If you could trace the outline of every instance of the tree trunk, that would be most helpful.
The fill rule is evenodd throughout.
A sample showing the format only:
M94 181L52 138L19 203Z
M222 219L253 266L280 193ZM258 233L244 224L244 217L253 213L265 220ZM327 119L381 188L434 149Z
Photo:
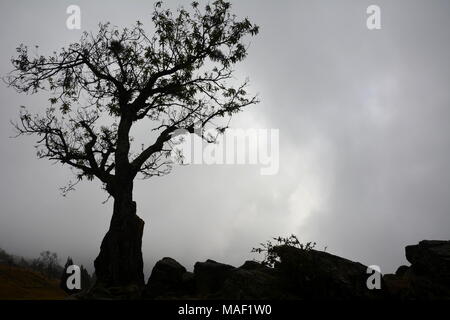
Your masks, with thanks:
M116 190L114 198L114 210L109 229L102 242L99 254L94 263L97 280L97 285L105 288L118 287L126 287L133 285L140 289L144 286L143 261L141 248L144 224L144 221L136 215L136 204L132 199L132 183L127 183L128 186L120 185L120 190Z

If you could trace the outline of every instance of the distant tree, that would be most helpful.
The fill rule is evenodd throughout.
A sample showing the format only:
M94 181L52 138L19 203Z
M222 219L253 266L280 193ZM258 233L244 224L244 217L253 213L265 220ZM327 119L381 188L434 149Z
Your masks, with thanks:
M7 252L0 248L0 264L10 265L8 266L14 265L14 260L13 256L7 253Z
M32 261L31 266L34 269L40 271L44 274L49 278L58 278L62 269L58 262L58 258L57 253L53 253L47 250L40 253L40 256Z
M29 268L30 266L29 260L28 262L25 258L21 257L18 263L18 265L25 268Z
M97 35L85 32L78 43L74 43L48 57L39 55L31 57L28 48L22 45L17 48L18 56L12 59L14 69L6 79L10 86L24 93L51 92L50 105L43 114L33 115L24 107L20 114L20 120L15 126L19 135L38 135L37 155L72 167L76 175L76 181L68 185L64 191L70 191L78 180L98 178L114 201L113 213L109 229L101 244L100 254L94 262L98 283L107 286L136 284L141 288L144 284L141 244L144 223L136 214L136 204L133 200L133 181L139 175L145 178L167 174L170 170L170 151L169 142L176 131L182 129L192 133L195 129L209 124L220 133L226 128L225 120L222 124L213 120L230 117L247 106L257 103L257 97L246 94L247 82L235 85L234 65L246 57L248 47L243 38L258 34L258 28L246 18L241 20L230 12L230 2L218 0L201 10L197 2L193 2L190 11L180 7L175 13L162 8L161 2L157 2L152 17L154 32L148 36L140 22L130 29L119 30L109 24L100 24ZM147 144L133 148L132 129L139 123L143 123L149 134ZM200 135L207 142L215 141L201 131Z
M92 280L90 275L86 268L85 269L83 265L80 266L81 282L81 291L88 291L90 288L92 284Z

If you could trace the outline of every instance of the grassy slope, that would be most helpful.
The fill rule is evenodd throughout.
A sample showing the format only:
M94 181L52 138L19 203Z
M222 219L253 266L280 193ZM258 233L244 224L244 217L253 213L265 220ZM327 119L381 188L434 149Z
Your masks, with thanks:
M50 280L41 274L24 268L4 265L0 265L0 300L56 300L63 299L67 296L66 293L59 288L59 281L55 280Z

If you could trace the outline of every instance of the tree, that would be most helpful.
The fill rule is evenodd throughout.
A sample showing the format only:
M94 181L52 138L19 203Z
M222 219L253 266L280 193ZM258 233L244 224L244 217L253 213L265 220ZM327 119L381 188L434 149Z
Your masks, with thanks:
M0 248L0 264L5 264L11 266L15 264L14 261L14 257L11 255L7 253L7 252Z
M79 43L74 43L50 56L31 56L27 46L21 44L17 49L17 56L12 59L13 69L6 79L9 85L22 93L50 92L49 106L43 114L32 115L24 106L20 113L20 121L14 124L19 135L38 135L37 157L58 161L73 168L76 178L75 183L70 183L63 191L70 191L79 180L98 178L114 201L113 213L109 229L102 242L100 252L94 263L98 282L106 286L144 285L141 243L144 222L136 215L136 204L133 200L133 181L139 175L145 178L170 173L170 139L178 129L193 133L198 127L211 126L221 133L227 125L213 124L212 120L228 118L246 106L257 103L257 98L246 93L248 81L234 86L234 65L248 55L245 37L258 34L258 27L245 18L240 20L230 12L230 2L218 0L201 10L195 1L188 10L181 7L175 12L163 8L160 1L156 3L152 15L154 30L153 35L147 36L142 23L138 21L132 28L120 30L108 23L99 25L98 34L84 33ZM148 144L135 148L130 130L143 121L149 132ZM202 131L200 135L207 142L215 142Z
M37 259L33 259L32 263L31 265L33 269L41 271L44 274L50 279L59 277L62 270L61 266L59 265L57 253L53 253L47 250L40 253L40 255Z
M86 268L85 269L83 265L80 266L81 284L81 291L83 292L87 292L90 288L92 279L89 273Z

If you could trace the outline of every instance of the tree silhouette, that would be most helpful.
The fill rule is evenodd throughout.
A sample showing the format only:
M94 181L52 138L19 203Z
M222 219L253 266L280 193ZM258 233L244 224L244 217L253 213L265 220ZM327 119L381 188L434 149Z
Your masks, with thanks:
M58 278L60 274L61 270L61 266L59 265L57 253L51 252L49 250L40 252L40 256L32 261L31 265L33 269L41 271L44 274L50 279L53 278Z
M141 243L144 222L136 215L136 205L133 199L133 181L138 174L145 178L167 174L170 170L168 143L176 130L183 129L193 133L195 128L209 125L221 132L227 127L213 124L212 120L232 116L246 106L257 103L257 97L246 94L247 81L234 86L234 65L247 56L246 36L255 36L259 28L246 18L240 20L230 12L230 3L218 0L201 10L195 1L188 10L181 7L175 12L163 8L160 1L156 3L152 15L154 30L151 36L147 36L142 24L138 21L132 28L120 30L108 23L100 25L97 35L85 32L78 43L74 43L49 56L30 56L27 46L21 45L17 48L18 56L12 59L14 69L6 78L8 84L23 93L50 92L49 106L43 114L32 114L24 106L20 113L20 121L14 124L19 135L38 135L37 157L58 161L73 168L77 180L99 178L107 192L115 201L110 227L102 242L99 256L95 261L97 281L106 286L135 284L144 285ZM134 125L142 121L149 130L148 144L135 148L130 131ZM64 192L73 189L74 183L69 183ZM201 132L202 136L207 143L213 141Z

